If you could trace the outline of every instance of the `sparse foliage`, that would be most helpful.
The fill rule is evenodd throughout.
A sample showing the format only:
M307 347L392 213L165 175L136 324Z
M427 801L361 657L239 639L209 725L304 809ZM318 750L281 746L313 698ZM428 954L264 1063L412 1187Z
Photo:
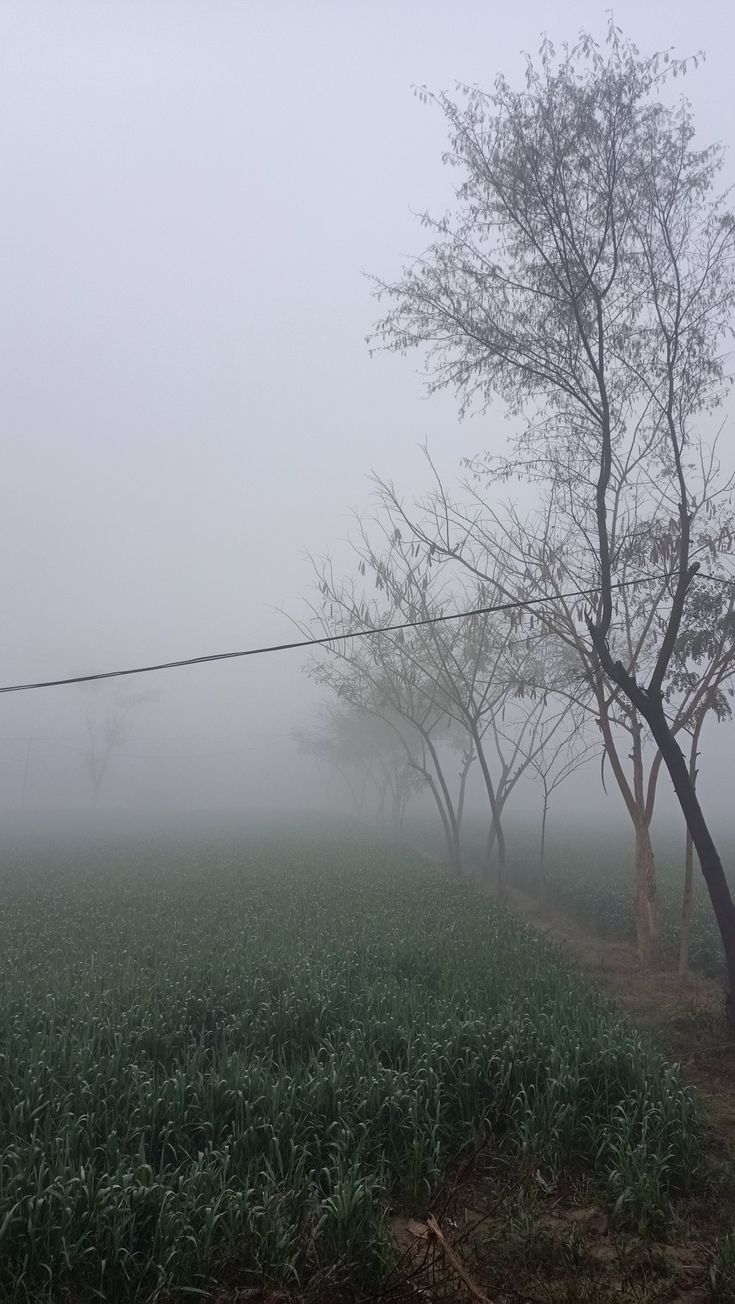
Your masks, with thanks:
M716 511L725 487L711 488L704 511L697 491L708 470L704 431L729 385L725 347L733 321L735 221L717 185L722 149L696 147L691 109L684 99L673 108L662 100L669 77L685 72L687 64L662 54L644 58L611 21L604 49L586 35L558 55L545 39L537 62L527 61L525 89L516 91L501 77L491 92L464 86L459 101L432 95L450 126L450 147L444 159L460 173L456 211L439 220L425 218L433 243L397 280L377 287L393 304L375 332L374 343L400 351L424 348L430 389L453 387L464 410L500 396L517 425L508 454L487 459L487 475L496 483L518 474L536 486L542 519L550 523L552 557L563 543L586 574L586 602L577 627L595 676L612 702L625 703L652 738L671 779L699 857L727 956L731 1018L735 1023L735 910L721 862L666 708L678 641L702 558L698 537L714 538L714 563L733 548L732 522L721 524ZM662 591L647 642L651 652L638 667L616 649L616 593L644 546L647 551L646 584ZM523 586L511 585L515 595L536 591L539 575L532 570ZM656 895L648 894L640 908L653 912ZM653 916L649 930L653 951L658 949Z

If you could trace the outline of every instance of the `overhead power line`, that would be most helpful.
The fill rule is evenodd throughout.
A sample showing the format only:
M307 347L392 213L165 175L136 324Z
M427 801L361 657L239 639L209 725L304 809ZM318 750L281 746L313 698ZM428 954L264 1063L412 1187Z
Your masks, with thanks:
M590 596L601 591L599 586L549 596L509 601L459 612L455 612L389 625L228 652L211 654L110 671L17 684L0 686L0 693L19 692L106 680L191 666L319 646L431 625L443 622L519 609L550 602ZM612 588L616 590L666 577L659 573L613 584Z
M542 597L516 600L389 625L228 652L217 653L110 671L10 685L0 686L0 693L12 693L113 679L223 661L314 647L422 627L444 622L497 613L592 595L601 591L600 585ZM610 585L613 590L620 590L651 581L674 577L661 573L655 573ZM735 582L699 572L700 577L723 583Z

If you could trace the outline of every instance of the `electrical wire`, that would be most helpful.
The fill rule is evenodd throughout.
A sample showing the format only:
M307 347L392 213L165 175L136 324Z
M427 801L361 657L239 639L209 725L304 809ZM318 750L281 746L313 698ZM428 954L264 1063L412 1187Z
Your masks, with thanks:
M163 671L172 669L319 646L427 626L443 622L525 608L546 603L588 596L601 591L598 586L548 596L511 601L458 612L453 612L395 624L240 650L179 659L117 670L9 685L0 686L0 693L13 693L99 681ZM669 576L657 573L614 584L610 587L615 591Z

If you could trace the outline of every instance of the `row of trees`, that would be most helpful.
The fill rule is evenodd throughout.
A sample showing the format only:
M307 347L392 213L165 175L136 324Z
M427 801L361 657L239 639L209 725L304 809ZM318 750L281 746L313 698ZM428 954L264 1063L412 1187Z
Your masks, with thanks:
M435 796L455 867L467 772L479 765L490 810L488 841L502 885L505 854L503 815L521 774L550 763L549 776L574 767L595 744L580 723L590 719L632 825L634 841L634 915L641 959L661 963L661 939L651 824L661 772L669 775L688 831L688 896L696 851L720 931L727 965L729 1015L735 1024L735 905L697 790L697 757L706 718L729 716L735 641L733 480L721 468L712 413L724 400L730 384L728 345L735 313L735 220L717 184L723 156L720 147L697 148L689 103L664 103L668 82L689 66L667 54L643 57L611 22L604 48L585 35L558 56L546 40L518 92L500 77L492 91L460 86L458 98L421 92L444 115L450 134L444 161L458 173L455 208L439 218L423 215L431 244L395 279L375 286L389 305L373 336L373 348L423 352L429 392L451 388L463 413L499 401L510 419L511 437L467 464L465 482L456 492L439 480L421 501L404 500L391 482L378 481L378 519L356 541L356 575L336 576L330 563L320 567L313 617L320 630L344 633L448 616L464 609L504 606L505 610L337 644L314 672L342 704L394 731L409 767ZM522 482L523 510L506 499L511 480ZM454 752L460 762L450 784L445 759Z
M376 793L381 811L390 792L394 830L399 831L409 794L424 789L432 796L443 828L448 862L456 874L462 869L462 827L468 779L476 767L488 802L489 818L483 866L504 892L507 852L504 817L524 775L536 777L543 789L542 843L551 795L560 782L592 754L594 745L582 727L584 710L570 657L541 630L524 630L516 608L505 612L482 611L494 604L488 583L474 578L463 585L449 584L445 572L413 541L406 543L387 506L371 531L363 525L355 545L355 575L337 575L329 560L317 564L311 626L325 636L371 629L370 639L341 639L329 644L331 655L314 661L309 673L333 695L319 728L300 733L301 746L328 761L349 784L349 772L357 773L356 804L362 810L366 792ZM482 612L468 617L457 614L469 610Z
M661 962L661 935L651 828L662 765L662 753L650 744L634 706L616 695L594 671L579 627L585 605L568 567L546 576L555 600L533 598L519 606L497 602L498 574L488 581L496 556L489 544L462 553L469 576L460 584L445 554L446 522L461 523L469 540L467 502L461 510L441 485L411 520L406 542L407 513L392 487L378 481L379 515L358 531L351 571L337 573L331 560L316 562L310 628L322 637L372 630L371 638L338 638L310 668L311 675L329 694L317 725L296 731L299 746L340 775L359 813L375 810L399 836L409 796L423 790L431 794L443 828L448 863L457 874L462 869L462 826L468 777L475 766L488 800L488 825L483 868L503 894L508 856L505 819L512 797L531 778L540 788L539 892L543 897L546 826L552 793L596 755L611 772L632 825L634 910L640 957L648 965ZM686 736L689 768L695 783L702 729L708 717L728 719L735 668L735 590L711 580L701 582L677 641L667 706L673 732ZM619 640L634 664L642 666L656 644L656 617L664 586L637 579L621 588L614 607ZM680 963L686 973L693 899L693 842L687 832ZM524 539L524 571L530 577L531 540ZM467 496L477 507L477 492L465 486ZM436 534L439 504L445 529Z

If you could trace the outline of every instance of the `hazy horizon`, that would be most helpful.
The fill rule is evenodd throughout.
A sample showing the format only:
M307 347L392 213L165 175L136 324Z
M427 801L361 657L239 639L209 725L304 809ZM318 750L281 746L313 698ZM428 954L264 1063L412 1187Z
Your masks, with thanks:
M391 275L427 242L415 213L442 209L451 197L451 177L441 165L445 123L411 92L415 84L451 89L457 80L490 84L500 71L520 82L523 50L535 51L545 29L557 43L573 41L582 24L603 36L606 7L568 2L553 16L536 1L509 11L488 3L404 0L393 6L327 3L39 3L0 5L5 191L2 421L6 454L0 519L7 565L0 679L4 684L239 648L291 639L311 577L306 554L342 548L353 510L369 506L371 468L393 478L411 495L427 478L419 447L426 440L444 475L458 477L460 459L503 440L502 411L460 423L451 395L425 399L415 359L369 358L365 340L378 311L365 273ZM87 808L90 788L80 757L88 715L103 715L116 692L156 692L135 712L105 784L101 804L111 809L340 808L346 797L298 755L290 732L314 711L320 697L302 673L303 654L286 654L173 671L92 693L71 687L3 697L0 707L0 805L6 813ZM735 17L720 4L671 4L663 16L624 0L614 17L644 51L671 45L682 55L704 48L708 60L687 82L701 140L731 140L735 93L729 68ZM732 726L710 727L701 766L708 810L719 827L728 825ZM579 780L600 813L626 819L617 791L601 792L598 766ZM578 789L558 794L561 810L578 802ZM732 460L733 436L728 424L722 448Z

